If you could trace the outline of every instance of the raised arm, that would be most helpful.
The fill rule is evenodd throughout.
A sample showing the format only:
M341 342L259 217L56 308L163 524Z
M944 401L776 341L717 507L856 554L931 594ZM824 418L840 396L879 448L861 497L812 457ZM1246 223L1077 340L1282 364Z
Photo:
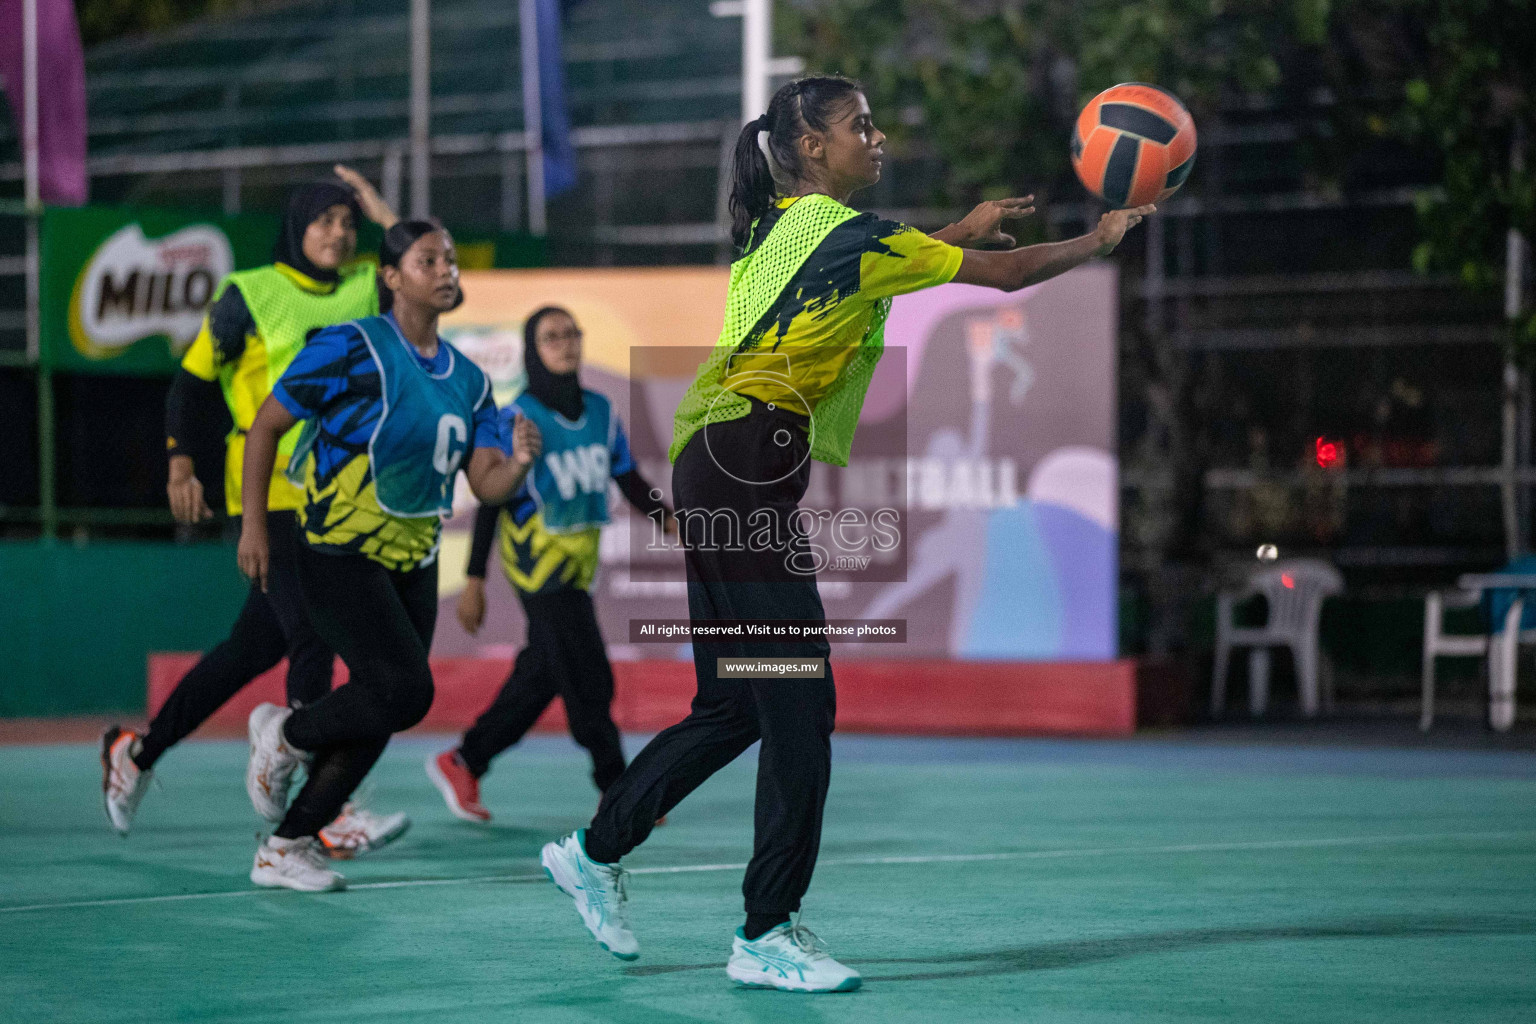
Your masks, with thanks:
M1000 230L1004 221L1024 218L1034 213L1033 195L989 201L979 204L963 219L931 233L930 237L963 248L972 248L998 246L1012 248L1016 243L1015 237Z
M355 170L342 164L336 164L333 169L334 173L351 187L365 216L370 220L387 230L399 221L399 217L367 179Z
M1155 211L1155 206L1149 205L1130 209L1105 212L1094 231L1067 241L1039 244L1009 251L965 250L960 269L953 281L1013 291L1047 280L1074 268L1096 257L1108 255L1122 240L1127 230Z

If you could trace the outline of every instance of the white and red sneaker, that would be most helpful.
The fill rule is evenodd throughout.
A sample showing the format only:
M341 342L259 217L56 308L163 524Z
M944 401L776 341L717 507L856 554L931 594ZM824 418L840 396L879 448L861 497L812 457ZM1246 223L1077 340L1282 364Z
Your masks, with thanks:
M428 776L444 798L450 812L460 819L473 822L483 822L491 820L491 814L480 802L478 780L467 768L457 750L449 750L426 760L425 767Z
M256 886L271 888L284 887L304 892L320 892L344 889L346 885L344 877L329 867L327 857L314 837L309 836L293 839L283 839L272 835L260 844L255 856L250 878Z
M375 813L349 801L338 817L319 831L317 838L322 849L331 859L344 860L377 850L399 838L410 828L411 821L403 811L387 815Z
M134 732L114 726L105 732L102 739L101 760L103 771L103 792L105 811L113 828L119 835L127 836L137 808L151 781L152 771L141 771L132 759L142 745L141 737Z
M248 721L250 753L246 777L246 789L253 806L260 816L271 822L281 822L286 811L292 778L297 769L311 760L311 754L292 747L283 737L283 726L292 713L291 709L263 702L252 711Z

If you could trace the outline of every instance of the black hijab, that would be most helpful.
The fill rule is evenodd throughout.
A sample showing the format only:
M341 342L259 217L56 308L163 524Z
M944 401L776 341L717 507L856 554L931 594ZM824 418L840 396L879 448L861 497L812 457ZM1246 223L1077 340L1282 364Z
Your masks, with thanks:
M333 205L345 205L352 210L355 223L360 223L362 218L361 209L351 188L338 179L322 179L300 186L290 197L279 234L273 248L273 260L287 265L317 281L330 284L339 281L337 270L323 270L311 262L303 251L303 239L308 227Z
M555 306L546 306L537 310L528 317L524 326L524 359L527 382L527 391L546 406L569 420L576 420L582 415L584 404L577 372L554 374L546 367L538 353L536 338L538 325L546 316L557 313L571 316L568 310Z

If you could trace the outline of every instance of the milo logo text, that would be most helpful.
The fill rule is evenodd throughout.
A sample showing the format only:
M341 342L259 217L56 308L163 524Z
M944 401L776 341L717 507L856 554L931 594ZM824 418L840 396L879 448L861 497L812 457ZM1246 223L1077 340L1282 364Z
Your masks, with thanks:
M141 340L158 335L168 338L175 352L184 349L196 337L206 307L219 281L233 270L233 254L226 234L209 224L193 225L160 239L147 239L137 223L125 226L107 238L88 261L75 282L69 310L70 337L75 348L90 359L109 359Z

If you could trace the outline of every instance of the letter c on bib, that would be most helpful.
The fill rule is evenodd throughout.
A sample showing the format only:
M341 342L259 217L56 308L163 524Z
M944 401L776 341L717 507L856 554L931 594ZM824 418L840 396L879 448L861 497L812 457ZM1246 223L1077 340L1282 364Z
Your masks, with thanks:
M468 433L466 424L463 418L454 414L444 414L438 422L433 462L434 469L444 477L452 478L457 471L467 446Z

